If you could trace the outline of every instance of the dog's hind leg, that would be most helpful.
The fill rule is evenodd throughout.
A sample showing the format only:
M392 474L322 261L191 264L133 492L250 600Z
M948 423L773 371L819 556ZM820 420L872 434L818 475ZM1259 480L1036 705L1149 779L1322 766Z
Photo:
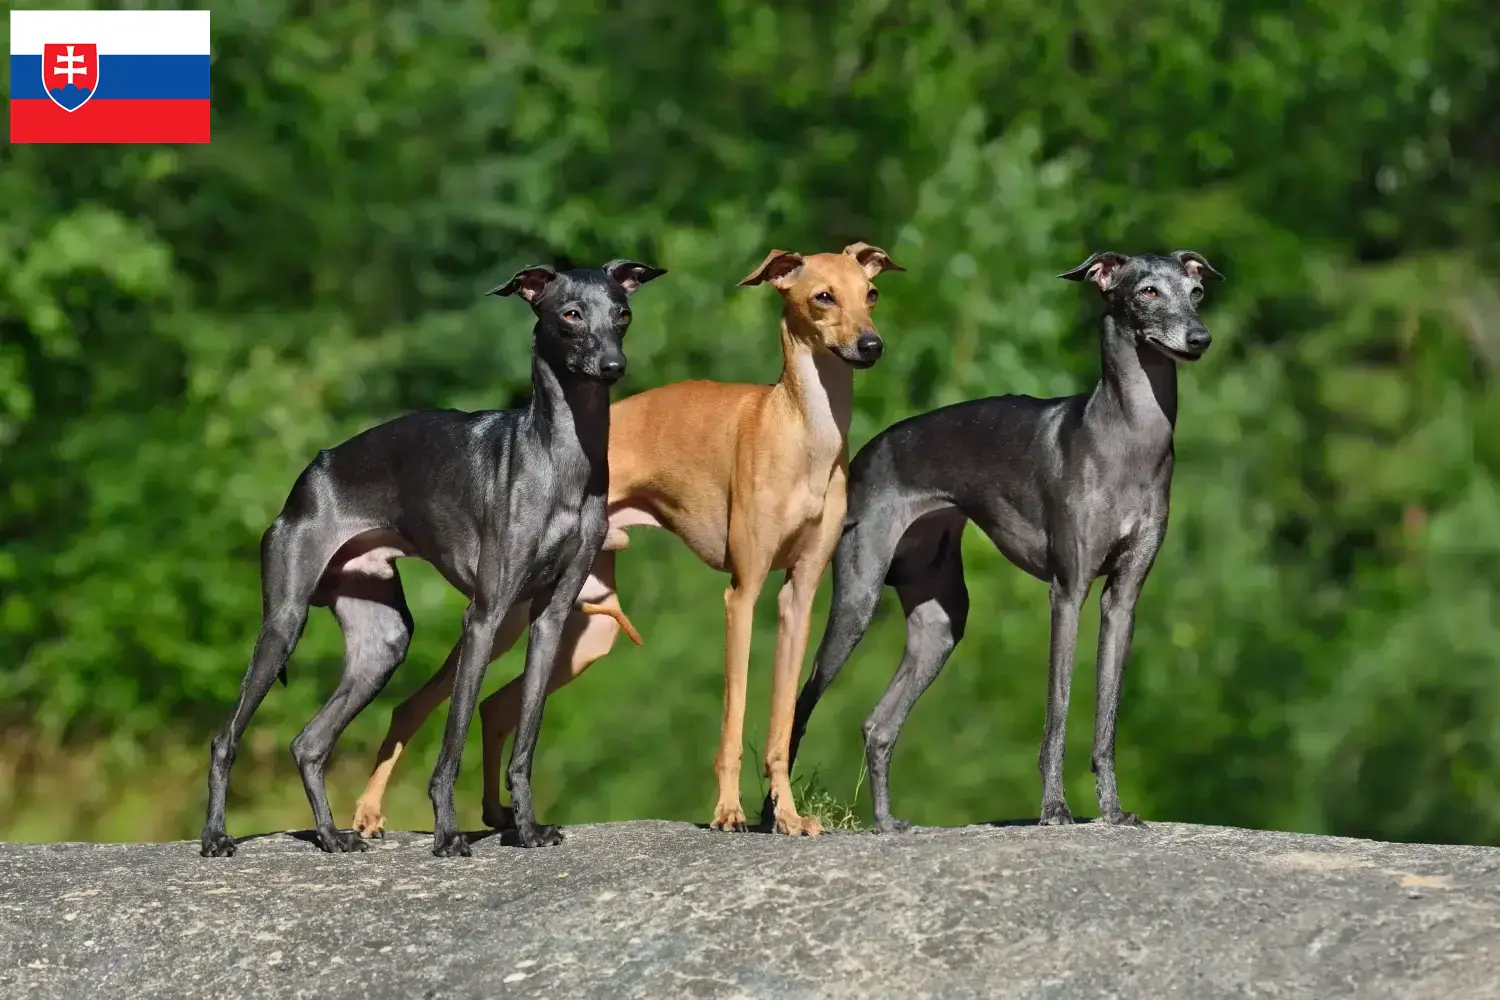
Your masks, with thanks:
M378 837L384 829L383 798L394 767L405 747L430 715L451 693L457 653L456 646L447 656L442 666L422 687L393 709L387 733L377 754L376 766L356 804L352 827L365 838ZM501 625L491 659L504 655L524 631L529 617L529 604L512 609Z
M889 794L889 761L897 738L911 708L941 670L964 633L969 604L960 551L962 524L955 531L942 537L936 565L929 564L925 575L897 583L896 587L906 618L907 635L903 658L889 686L863 726L877 833L902 832L908 825L891 817Z
M548 694L576 679L594 663L609 653L623 627L611 612L623 614L615 585L614 552L607 549L600 553L580 594L578 603L596 609L588 612L575 608L569 615L548 686ZM522 691L522 678L517 676L480 704L480 712L483 734L484 797L483 816L485 824L495 829L509 829L515 824L512 810L501 802L500 791L504 743L519 723Z
M908 521L878 502L870 502L856 522L846 524L833 556L833 589L828 620L816 653L814 666L797 699L788 749L788 774L794 770L796 758L812 712L867 631L873 619L902 533ZM762 804L762 826L774 826L774 800L769 790Z
M209 796L206 821L200 839L200 853L206 857L226 857L235 854L235 844L225 829L225 809L229 776L240 740L249 721L291 656L305 625L310 601L328 561L339 545L339 539L323 525L312 523L295 524L279 518L262 537L261 549L263 610L260 632L231 717L213 738L208 782Z
M376 696L405 657L414 628L399 578L392 567L390 578L353 577L344 579L332 602L332 610L342 630L346 646L345 665L338 687L325 705L292 742L291 751L299 769L314 817L318 847L329 853L366 850L367 846L357 831L341 832L335 829L325 787L325 769L337 739L351 720Z

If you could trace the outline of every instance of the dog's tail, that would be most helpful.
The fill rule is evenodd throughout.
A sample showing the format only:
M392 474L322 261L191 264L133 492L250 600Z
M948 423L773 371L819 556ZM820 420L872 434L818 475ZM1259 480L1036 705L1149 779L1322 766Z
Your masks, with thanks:
M584 602L579 605L580 610L585 614L596 615L605 615L614 619L622 628L633 642L639 646L643 645L643 641L639 633L624 613L622 609Z

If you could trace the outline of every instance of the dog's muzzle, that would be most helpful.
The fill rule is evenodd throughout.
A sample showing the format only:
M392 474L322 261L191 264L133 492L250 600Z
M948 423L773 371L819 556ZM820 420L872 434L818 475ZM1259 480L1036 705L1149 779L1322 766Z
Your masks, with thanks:
M840 358L856 368L865 369L873 366L883 354L883 343L879 336L871 332L866 332L859 337L851 349L841 345L835 352Z

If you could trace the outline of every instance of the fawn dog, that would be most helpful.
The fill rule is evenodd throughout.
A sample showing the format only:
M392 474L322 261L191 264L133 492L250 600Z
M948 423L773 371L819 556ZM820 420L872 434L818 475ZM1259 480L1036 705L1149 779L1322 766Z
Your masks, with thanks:
M753 608L770 572L784 569L787 578L778 595L779 622L765 760L775 830L792 835L819 835L820 822L796 812L789 779L788 754L796 690L808 642L813 595L840 535L845 509L848 431L854 370L872 367L884 350L870 316L879 296L871 280L886 270L903 271L883 249L860 242L838 253L802 254L774 249L739 285L771 284L783 298L781 337L784 365L780 379L770 386L691 380L650 390L615 403L610 412L608 534L574 608L549 682L552 690L573 680L610 649L622 628L639 644L639 636L621 610L614 579L614 553L628 546L628 527L663 527L677 535L706 564L731 576L726 605L725 691L720 744L715 763L719 793L712 828L741 831L747 825L740 797L741 751ZM356 806L354 829L366 837L383 829L382 799L392 769L404 745L452 688L452 657L424 686L396 708L374 772ZM496 829L511 825L511 812L500 804L498 783L503 742L518 723L521 689L518 678L481 703L485 769L484 820ZM503 653L527 626L524 614L512 613L499 631L494 656Z

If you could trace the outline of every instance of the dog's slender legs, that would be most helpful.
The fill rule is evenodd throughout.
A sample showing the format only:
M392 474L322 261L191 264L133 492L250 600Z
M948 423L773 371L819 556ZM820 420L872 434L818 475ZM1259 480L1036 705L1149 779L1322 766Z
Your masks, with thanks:
M1114 769L1114 757L1117 715L1122 691L1123 674L1132 639L1135 607L1146 576L1155 557L1156 547L1149 545L1130 555L1106 582L1100 597L1101 622L1096 673L1097 700L1091 766L1096 776L1096 791L1103 821L1117 825L1140 825L1139 816L1121 810Z
M550 680L557 660L560 642L569 616L576 613L574 605L585 574L580 573L569 580L565 579L549 598L546 605L532 623L522 683L521 709L506 783L511 796L515 827L523 847L551 846L561 842L562 836L557 827L538 825L528 781ZM600 538L588 538L588 544L597 548Z
M315 537L315 528L299 529L278 521L262 538L262 580L263 610L262 625L231 718L212 740L207 818L200 838L202 855L217 857L234 855L236 846L225 830L225 811L229 776L244 729L291 656L305 626L309 600L338 541Z
M765 764L774 830L791 835L805 834L815 836L823 831L817 818L798 816L790 784L791 743L797 684L800 678L809 639L813 604L818 583L837 545L842 530L845 511L845 473L841 467L835 471L814 547L789 570L778 600L780 617L771 696L772 704L765 751Z
M388 732L377 754L377 764L355 806L352 828L365 837L382 836L384 827L383 798L394 766L408 742L430 714L449 696L456 664L457 646L449 653L442 666L419 690L393 710Z
M725 691L720 745L714 762L718 781L718 799L711 828L717 830L739 831L745 829L746 823L740 796L740 768L742 756L743 724L754 608L767 572L763 565L737 569L725 594L726 625Z
M1051 586L1051 621L1049 681L1044 732L1039 757L1039 767L1043 781L1043 801L1040 821L1041 825L1065 825L1073 822L1066 800L1063 782L1063 771L1071 677L1074 661L1080 610L1087 597L1091 582L1086 576L1081 583L1074 579L1055 579Z
M793 770L799 747L812 711L867 631L877 609L883 586L900 535L877 517L850 527L838 541L833 556L833 592L828 621L815 656L814 666L797 699L788 745L788 774ZM762 825L770 827L775 821L775 804L769 791L762 804Z
M518 596L518 571L531 560L505 551L502 539L487 539L480 553L477 577L489 591L476 595L465 612L463 630L456 653L456 669L444 739L429 784L429 795L434 807L434 854L439 857L470 856L468 841L458 830L454 809L454 791L462 752L482 682L503 621Z
M367 845L357 831L336 831L325 788L325 768L337 740L350 721L370 703L405 657L414 626L397 576L388 581L362 581L360 594L340 593L331 607L344 635L346 652L344 672L334 694L290 745L314 815L316 835L320 849L330 853L367 850Z
M456 645L449 653L440 669L419 690L393 709L389 729L377 754L377 764L356 804L352 828L368 839L379 836L384 827L383 799L391 773L404 748L432 712L450 696L459 651ZM529 616L529 605L511 609L502 622L490 662L505 654L525 630Z
M768 728L764 757L774 828L779 834L816 836L822 832L821 822L814 817L798 816L790 783L789 748L796 693L810 631L811 605L820 571L794 570L788 572L786 581L778 594L779 625L772 682L770 724Z
M884 833L904 832L909 825L892 817L889 796L889 764L896 740L913 705L939 673L965 631L969 602L957 545L953 546L939 571L925 579L896 587L906 619L907 633L903 657L894 678L863 726L876 832Z
M514 813L500 800L500 780L504 744L520 721L523 678L515 678L480 704L481 723L484 736L484 823L495 829L508 829L514 826ZM604 614L587 614L574 610L568 617L548 687L549 695L577 678L590 666L609 652L621 631L618 621ZM620 608L618 597L612 591L596 603L603 607Z

